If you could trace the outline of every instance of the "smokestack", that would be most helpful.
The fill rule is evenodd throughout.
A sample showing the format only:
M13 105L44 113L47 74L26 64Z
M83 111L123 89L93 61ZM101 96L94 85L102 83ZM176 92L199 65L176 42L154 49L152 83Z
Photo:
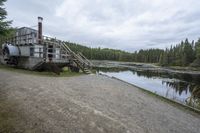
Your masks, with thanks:
M43 18L42 17L38 17L38 44L41 44L42 40L42 24Z

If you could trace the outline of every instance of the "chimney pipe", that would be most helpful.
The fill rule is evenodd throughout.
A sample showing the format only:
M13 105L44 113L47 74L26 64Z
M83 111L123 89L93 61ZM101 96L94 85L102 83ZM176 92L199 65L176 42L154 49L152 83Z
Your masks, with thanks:
M41 44L42 40L42 24L43 18L42 17L38 17L38 44Z

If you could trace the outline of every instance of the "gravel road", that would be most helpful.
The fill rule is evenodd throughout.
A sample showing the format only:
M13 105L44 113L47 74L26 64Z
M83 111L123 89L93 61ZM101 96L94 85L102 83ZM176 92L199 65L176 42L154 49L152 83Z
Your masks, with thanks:
M99 75L85 75L74 77L51 77L37 76L13 72L5 70L0 70L0 132L14 132L21 133L25 132L36 133L98 133L173 133L200 133L200 115L189 110L185 110L183 107L169 103L149 94L145 93L139 89L123 82Z

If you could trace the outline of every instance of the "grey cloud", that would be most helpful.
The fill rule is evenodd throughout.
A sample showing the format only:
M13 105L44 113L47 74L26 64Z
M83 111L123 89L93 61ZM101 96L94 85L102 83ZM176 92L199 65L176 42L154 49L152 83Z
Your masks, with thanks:
M46 35L55 36L60 39L61 39L73 42L82 43L88 46L95 47L104 47L121 49L129 51L137 50L143 48L165 48L171 45L179 42L187 37L191 40L197 39L200 35L200 17L199 15L200 11L199 7L200 5L200 1L192 0L170 0L166 1L160 0L149 1L145 0L53 0L44 0L46 1L38 0L8 0L6 7L8 11L8 19L14 20L13 26L31 26L37 24L37 16L44 16L44 31Z

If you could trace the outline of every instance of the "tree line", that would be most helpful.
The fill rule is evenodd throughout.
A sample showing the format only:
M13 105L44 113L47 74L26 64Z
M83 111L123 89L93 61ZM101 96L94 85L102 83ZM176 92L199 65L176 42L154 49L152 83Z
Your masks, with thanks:
M133 53L128 52L120 50L105 48L94 48L83 46L79 44L67 42L66 43L70 48L71 49L76 52L80 52L84 55L89 59L94 60L105 60L120 61L137 62L155 63L159 62L161 53L162 54L163 52L164 54L164 50L160 49L154 49L142 50L136 51Z
M10 26L12 22L13 21L10 21L6 20L7 14L7 12L4 7L4 3L8 0L0 0L0 38L12 36L13 32L14 32L14 28L13 28Z
M199 67L200 65L200 38L198 41L194 42L195 41L189 42L187 38L185 41L181 41L181 43L174 46L172 44L170 48L166 48L165 50L161 49L150 49L144 50L142 49L133 53L127 52L120 50L111 49L105 48L94 48L88 47L73 43L67 42L66 42L69 47L74 51L83 53L88 59L97 60L103 60L124 61L132 62L153 63L157 63L163 66L188 66Z
M171 48L167 48L160 56L159 64L163 65L164 66L191 66L196 67L200 66L200 39L198 39L195 43L194 41L190 42L189 42L187 38L185 41L181 41L181 43L174 46L171 46Z
M84 55L89 59L94 60L104 60L121 61L135 62L139 62L154 63L159 62L159 60L160 54L164 52L164 50L158 49L152 49L136 51L137 52L132 53L120 50L105 48L93 48L84 46L79 44L68 42L65 43L76 53L80 52Z

